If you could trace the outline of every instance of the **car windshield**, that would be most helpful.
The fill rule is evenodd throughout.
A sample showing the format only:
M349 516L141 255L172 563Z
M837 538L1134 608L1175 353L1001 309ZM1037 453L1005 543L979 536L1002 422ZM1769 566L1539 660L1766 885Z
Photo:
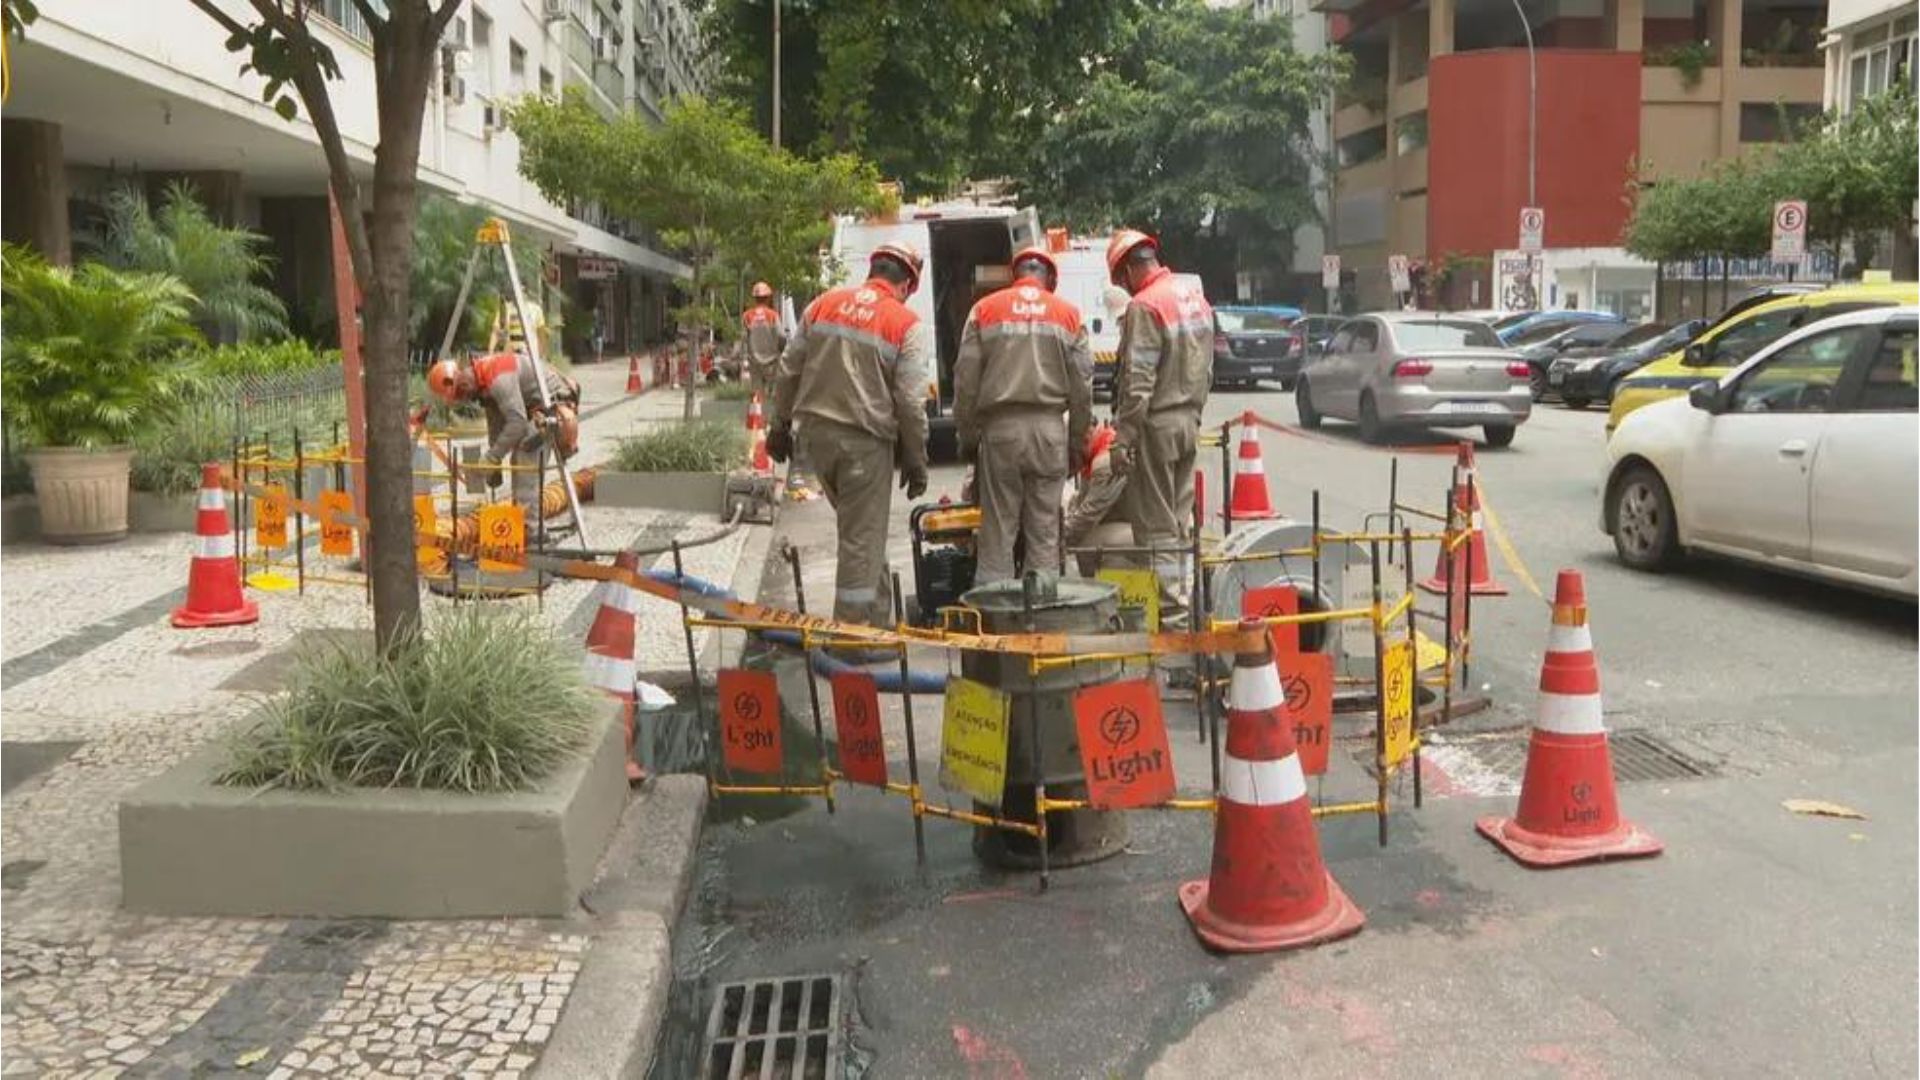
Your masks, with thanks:
M1411 321L1393 323L1393 333L1400 345L1409 350L1440 348L1500 348L1500 342L1494 333L1486 324L1462 319L1458 320Z
M1511 347L1539 343L1568 331L1570 327L1568 322L1563 320L1555 320L1528 327L1507 338L1507 344Z
M1276 331L1285 330L1291 323L1290 319L1269 312L1217 310L1216 315L1220 329L1229 333L1247 331Z
M1516 312L1501 317L1492 321L1490 325L1497 331L1503 331L1533 316L1535 312Z
M1668 335L1672 328L1662 323L1646 323L1631 329L1608 343L1615 348L1627 348L1662 338Z

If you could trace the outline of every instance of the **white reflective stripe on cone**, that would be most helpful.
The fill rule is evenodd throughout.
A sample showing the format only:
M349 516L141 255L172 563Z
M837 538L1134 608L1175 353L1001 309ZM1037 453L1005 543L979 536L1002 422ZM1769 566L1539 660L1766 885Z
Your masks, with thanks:
M199 491L197 510L224 510L226 505L223 491L218 488L203 488Z
M1565 735L1585 735L1604 734L1601 697L1597 694L1570 695L1543 691L1540 694L1535 725L1536 729Z
M639 609L638 591L623 582L606 582L610 589L602 601L602 606L607 606L626 614L635 614Z
M211 536L202 536L197 538L195 557L203 559L234 558L236 553L234 538L229 532Z
M587 682L593 686L626 698L631 698L637 673L635 660L614 657L588 652L583 663L583 671Z
M1297 754L1289 754L1281 759L1264 761L1247 761L1223 755L1221 766L1222 799L1244 806L1269 806L1290 803L1306 797L1306 785Z
M1228 708L1244 711L1263 711L1280 707L1286 701L1275 664L1271 660L1257 668L1236 666L1232 674L1227 701Z
M1263 463L1257 458L1243 458L1237 459L1235 472L1242 475L1251 474L1264 475Z
M1590 630L1587 624L1572 626L1557 624L1551 625L1546 651L1552 653L1570 653L1591 652L1593 647Z

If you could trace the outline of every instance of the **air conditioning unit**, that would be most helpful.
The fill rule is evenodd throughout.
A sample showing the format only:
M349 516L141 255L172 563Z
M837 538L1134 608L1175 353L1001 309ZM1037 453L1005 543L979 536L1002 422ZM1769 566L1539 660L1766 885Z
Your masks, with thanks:
M598 62L608 64L618 63L618 46L612 38L605 36L593 38L593 57Z
M542 0L542 13L545 20L551 22L564 20L568 17L567 0Z
M468 47L468 34L466 21L464 17L456 16L450 23L444 34L442 42L443 48L465 51Z
M483 108L483 129L489 136L494 132L508 130L508 125L506 108L500 104L488 101Z
M449 73L443 79L443 93L448 103L454 105L460 105L465 103L467 96L467 85L464 77Z

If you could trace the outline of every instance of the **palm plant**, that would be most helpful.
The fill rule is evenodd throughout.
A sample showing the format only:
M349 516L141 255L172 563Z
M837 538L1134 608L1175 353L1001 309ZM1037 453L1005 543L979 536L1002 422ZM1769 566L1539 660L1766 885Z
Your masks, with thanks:
M208 337L219 341L285 337L288 332L287 309L279 297L260 283L272 271L273 259L262 251L266 238L245 228L223 226L211 218L186 182L174 182L165 189L162 205L156 214L140 191L124 186L107 196L105 227L96 244L100 260L118 269L168 274L182 281L196 298L192 318Z
M72 268L51 266L28 249L7 244L2 255L6 360L0 367L0 388L8 429L32 445L89 449L126 444L145 421L164 415L174 401L178 368L165 362L177 349L200 340L190 321L196 296L181 280L165 274L121 272L95 262Z

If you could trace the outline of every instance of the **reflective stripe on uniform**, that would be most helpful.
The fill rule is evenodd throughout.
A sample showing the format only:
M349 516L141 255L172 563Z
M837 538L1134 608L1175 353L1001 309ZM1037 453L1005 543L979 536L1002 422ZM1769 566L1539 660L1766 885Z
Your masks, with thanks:
M1285 696L1275 664L1270 659L1258 667L1235 666L1232 674L1227 702L1229 709L1251 712L1278 708L1285 702Z
M836 590L836 600L841 603L854 604L874 603L878 598L878 591L876 587L864 587L862 588L844 588Z
M837 323L824 321L817 321L810 326L811 331L873 348L879 352L883 361L891 362L897 359L901 349L878 334Z
M194 558L207 559L225 559L235 557L236 552L233 534L223 532L215 535L198 537Z
M1602 701L1598 694L1571 695L1542 691L1539 698L1535 726L1537 730L1568 735L1597 735L1605 732L1602 714Z
M1224 755L1221 761L1221 796L1223 800L1244 806L1270 806L1287 804L1304 798L1306 794L1305 780L1297 754L1291 753L1277 760L1250 761Z

